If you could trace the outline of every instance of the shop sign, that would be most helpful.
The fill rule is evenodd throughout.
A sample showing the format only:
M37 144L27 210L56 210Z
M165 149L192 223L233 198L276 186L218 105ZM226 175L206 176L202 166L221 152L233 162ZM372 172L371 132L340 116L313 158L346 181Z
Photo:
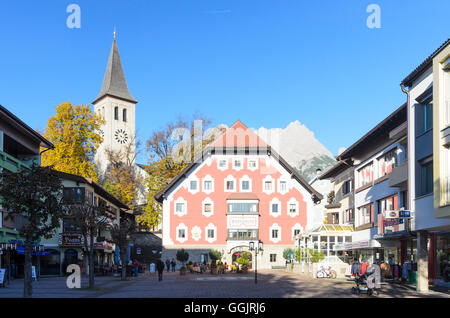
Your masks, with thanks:
M107 242L96 242L98 243L94 243L94 249L99 249L112 250L113 247L112 244L111 244Z
M384 225L385 227L389 226L400 225L398 224L403 224L403 220L401 219L388 219L384 220Z
M384 214L385 218L388 219L408 218L411 218L411 211L409 210L391 210L389 211L385 211Z
M81 235L77 234L60 234L60 238L59 243L61 246L81 246L82 244L82 239Z

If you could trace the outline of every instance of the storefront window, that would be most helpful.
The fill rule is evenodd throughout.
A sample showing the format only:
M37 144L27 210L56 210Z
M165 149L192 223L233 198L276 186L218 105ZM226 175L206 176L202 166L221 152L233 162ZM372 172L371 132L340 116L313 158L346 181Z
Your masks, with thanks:
M320 249L323 250L327 250L327 236L321 236L320 241Z
M442 278L446 280L450 279L450 234L445 236L437 236L436 243L436 267L437 265L436 272L436 276Z

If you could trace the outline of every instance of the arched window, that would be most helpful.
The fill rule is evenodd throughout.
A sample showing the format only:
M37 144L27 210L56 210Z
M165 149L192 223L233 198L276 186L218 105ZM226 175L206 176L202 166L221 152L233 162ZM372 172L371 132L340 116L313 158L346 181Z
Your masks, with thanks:
M127 120L127 112L125 108L123 110L123 122L126 122Z
M119 119L118 116L119 118L118 113L118 108L117 105L114 109L114 119L117 120Z

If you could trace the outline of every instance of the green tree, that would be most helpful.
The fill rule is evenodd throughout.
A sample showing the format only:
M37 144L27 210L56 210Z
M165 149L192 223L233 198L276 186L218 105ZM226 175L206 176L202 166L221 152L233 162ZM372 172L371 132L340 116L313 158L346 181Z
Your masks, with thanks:
M209 257L210 257L212 261L216 261L221 259L223 254L221 254L223 253L217 250L211 250L209 253Z
M56 106L56 115L49 118L44 135L45 138L53 143L55 147L54 151L50 151L42 153L42 166L51 166L56 170L81 176L98 181L98 178L94 161L95 152L103 140L98 131L104 122L98 114L91 112L89 105L81 105L73 106L69 101Z
M189 259L189 253L183 249L179 250L178 250L176 254L176 259L180 262L182 263L182 268L185 268L185 264Z
M287 248L283 250L283 258L289 261L291 260L294 255L294 250L291 248Z
M30 170L22 170L16 173L12 173L3 168L2 175L2 182L0 182L0 201L4 209L8 211L5 218L14 221L20 234L25 239L24 264L24 297L32 297L32 252L34 243L42 238L50 238L59 226L63 215L63 187L60 180L52 171L50 167L40 167L34 164Z

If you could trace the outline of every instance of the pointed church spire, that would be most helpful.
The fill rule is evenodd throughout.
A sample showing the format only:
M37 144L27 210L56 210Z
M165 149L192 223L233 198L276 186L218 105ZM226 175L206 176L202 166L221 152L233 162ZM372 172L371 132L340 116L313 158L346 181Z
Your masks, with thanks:
M114 29L114 38L107 65L106 71L104 77L103 84L100 93L93 103L94 104L102 98L108 95L129 101L133 103L137 103L137 100L133 98L128 89L122 65L117 45L116 38L116 32Z

